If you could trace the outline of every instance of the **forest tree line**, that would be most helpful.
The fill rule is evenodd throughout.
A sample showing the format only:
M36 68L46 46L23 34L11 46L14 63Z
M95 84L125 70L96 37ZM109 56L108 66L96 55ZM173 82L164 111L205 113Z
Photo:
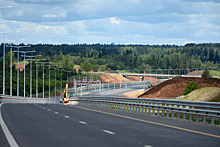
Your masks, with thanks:
M60 68L73 71L74 65L80 65L82 71L91 71L89 70L98 71L125 70L142 71L149 69L175 69L208 68L213 67L219 69L220 65L220 43L188 44L183 46L171 45L117 45L113 44L78 44L72 45L64 44L60 45L42 44L38 44L34 45L30 44L31 48L21 48L20 50L26 51L29 50L33 50L37 51L31 55L42 55L38 58L46 58L48 62L52 62ZM6 46L6 90L8 91L9 87L10 69L10 48ZM0 59L0 93L2 93L3 57L3 44L1 44ZM30 76L30 62L26 62L26 83L27 89L26 93L29 93L29 84L28 84ZM15 66L13 66L13 95L16 95L16 88L17 72L15 72ZM36 67L33 61L33 93L35 92L36 84L35 77L36 79ZM39 92L42 92L42 68L43 67L39 66ZM24 94L23 93L23 70L20 73L20 95ZM55 73L54 69L51 69L51 87L54 87L54 79ZM48 70L45 70L45 89L48 89ZM57 85L61 85L61 71L57 71ZM67 80L67 73L63 71L63 88L65 85L65 80ZM17 53L13 52L13 63L17 63ZM81 74L74 71L74 73L69 73L70 79L72 75L77 77ZM19 56L20 63L23 59L23 56ZM16 50L15 48L12 50Z

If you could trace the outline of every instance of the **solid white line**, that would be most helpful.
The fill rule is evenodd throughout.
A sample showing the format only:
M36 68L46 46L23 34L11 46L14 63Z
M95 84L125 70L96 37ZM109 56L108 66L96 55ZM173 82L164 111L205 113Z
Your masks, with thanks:
M81 121L78 122L85 125L88 123Z
M59 112L54 112L55 114L59 114Z
M68 116L63 116L66 118L71 118Z
M8 129L2 117L1 112L1 107L3 104L4 103L0 104L0 123L2 127L4 133L7 139L7 140L11 147L18 147L18 144L17 143Z
M108 130L101 130L104 132L112 135L115 134L115 133Z

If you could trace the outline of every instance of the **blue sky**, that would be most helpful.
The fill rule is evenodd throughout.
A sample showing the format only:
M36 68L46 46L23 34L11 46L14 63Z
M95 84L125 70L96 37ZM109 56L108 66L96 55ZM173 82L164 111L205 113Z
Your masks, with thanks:
M13 6L10 8L0 8L0 42L4 42L4 34L1 32L5 32L5 38L6 42L20 43L21 42L34 44L43 43L56 44L97 43L107 44L111 43L120 44L172 44L183 45L187 43L213 43L220 42L220 0L0 0L0 7L9 6Z

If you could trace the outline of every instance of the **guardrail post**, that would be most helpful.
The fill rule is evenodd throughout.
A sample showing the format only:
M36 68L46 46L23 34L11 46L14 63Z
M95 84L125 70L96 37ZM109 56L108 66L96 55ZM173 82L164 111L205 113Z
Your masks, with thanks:
M139 108L139 113L141 113L141 106L139 105L138 110ZM139 102L140 105L142 103Z
M151 108L149 107L148 112L148 114L151 114ZM150 104L149 102L149 106L152 104Z
M167 109L166 114L167 112L166 117L169 118L169 111Z
M181 113L177 112L177 117L179 120L179 114ZM179 105L176 106L179 107Z
M192 121L192 114L189 114L189 121Z
M155 109L153 109L153 115L155 115ZM154 103L153 104L154 106ZM153 107L152 106L152 108L153 108Z
M157 116L161 115L160 114L160 110L158 109L161 107L157 106ZM159 104L160 103L156 104L159 105Z
M189 114L189 121L192 121L192 114ZM192 107L193 106L189 106L190 110Z
M163 118L164 116L164 112L165 114L164 108L165 107L163 107L162 114ZM164 106L165 106L165 103L163 102L162 106Z
M174 112L172 110L172 118L174 118ZM172 107L174 107L174 104L172 104Z
M198 124L199 120L199 116L200 115L196 114L196 121Z
M212 115L211 120L211 124L215 125L214 124L214 117Z
M183 118L185 121L186 117L186 114L184 112L183 114ZM185 108L185 106L182 107Z

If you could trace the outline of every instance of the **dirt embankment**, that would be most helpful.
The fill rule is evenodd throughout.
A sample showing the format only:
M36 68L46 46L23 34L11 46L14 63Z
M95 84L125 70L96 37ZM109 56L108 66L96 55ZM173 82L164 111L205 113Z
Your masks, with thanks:
M202 75L202 74L204 70L197 70L199 71L194 71L187 74L188 75Z
M105 82L103 83L109 83L107 82L112 83L127 82L125 81L129 82L134 81L139 81L141 80L139 76L130 76L124 77L119 74L104 74L99 76L101 77L99 78L102 78L98 80ZM151 77L145 77L144 80L145 81L149 80L153 82L154 83L155 83L159 80L153 77L149 78Z
M186 86L187 86L189 82L193 81L197 83L198 83L200 88L205 87L220 87L220 79L214 78L194 78L176 77L178 78L171 79L164 82L154 87L148 91L138 97L141 98L176 98L176 97L184 95L184 90Z
M109 83L107 82L112 83L127 82L125 81L129 82L132 80L126 79L127 78L120 76L122 75L116 74L102 74L104 75L100 75L100 79L101 77L100 81L103 81L103 83Z

